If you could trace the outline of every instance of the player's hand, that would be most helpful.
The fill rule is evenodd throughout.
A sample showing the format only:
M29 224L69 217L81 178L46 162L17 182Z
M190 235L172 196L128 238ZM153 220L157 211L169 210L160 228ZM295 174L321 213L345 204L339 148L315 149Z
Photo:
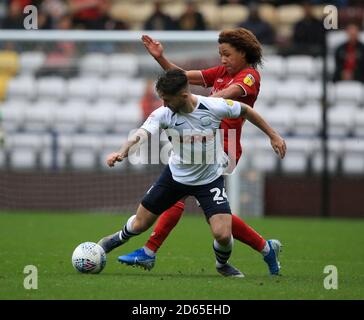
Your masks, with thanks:
M107 164L109 167L113 167L115 164L115 162L121 162L123 159L122 155L120 154L122 153L113 152L115 153L112 153L107 156L107 161L106 159Z
M149 36L147 35L143 35L141 39L145 47L152 56L157 59L158 58L160 58L163 54L163 47L161 43L153 39Z
M287 147L286 146L285 140L277 134L278 135L274 135L271 139L271 144L273 149L278 156L282 159L285 157Z

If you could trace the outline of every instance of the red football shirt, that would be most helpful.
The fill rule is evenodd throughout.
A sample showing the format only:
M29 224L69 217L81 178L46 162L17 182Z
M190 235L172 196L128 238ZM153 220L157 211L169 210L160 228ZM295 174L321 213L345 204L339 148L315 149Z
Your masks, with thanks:
M204 82L206 87L212 87L211 95L222 90L227 88L233 84L240 86L244 92L241 97L234 99L247 104L252 107L253 107L259 93L260 87L260 73L255 69L250 67L243 70L238 73L233 77L229 74L224 66L219 66L201 71ZM240 141L242 126L246 120L242 118L236 119L223 119L220 126L224 131L224 149L227 153L229 143L234 143L236 150L236 162L238 162L242 153L242 149ZM236 141L228 141L228 129L232 129L236 130Z

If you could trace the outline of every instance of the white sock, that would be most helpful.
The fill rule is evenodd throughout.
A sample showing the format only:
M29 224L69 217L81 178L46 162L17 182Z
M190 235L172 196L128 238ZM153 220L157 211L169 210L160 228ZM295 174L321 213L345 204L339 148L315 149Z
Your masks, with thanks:
M134 220L136 217L136 215L132 215L128 220L126 224L127 228L128 231L132 233L135 233L132 227Z
M143 248L145 253L149 256L152 257L154 257L156 254L154 251L145 246Z
M270 248L267 240L265 243L265 245L261 252L263 256L264 256L268 255L270 251Z

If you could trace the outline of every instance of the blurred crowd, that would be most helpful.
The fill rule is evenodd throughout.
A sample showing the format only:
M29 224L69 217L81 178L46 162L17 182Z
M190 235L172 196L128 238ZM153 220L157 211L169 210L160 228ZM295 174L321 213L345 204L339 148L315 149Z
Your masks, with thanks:
M286 55L293 54L321 55L324 36L323 17L319 18L315 11L316 6L331 4L338 8L339 28L347 31L347 42L338 47L335 53L335 59L336 71L333 80L358 80L364 82L362 70L364 69L364 46L359 39L359 34L364 24L364 0L334 0L330 1L316 0L304 0L300 1L282 0L212 0L208 2L220 9L230 5L247 8L246 18L230 27L243 27L251 30L262 44L275 46L280 54ZM76 29L87 30L126 30L135 29L135 26L129 26L131 12L123 12L124 15L115 15L115 7L119 4L132 4L140 6L138 17L144 14L145 18L139 28L146 30L208 30L212 29L205 17L207 13L202 5L206 0L176 2L183 5L183 9L178 17L170 15L165 9L166 5L174 4L176 1L165 1L138 2L122 0L1 0L0 5L0 23L1 29L23 29L24 14L23 10L26 5L34 5L38 10L38 29L45 29L72 30ZM297 4L301 6L301 16L291 25L289 36L285 38L277 31L277 26L261 15L261 6L266 5L276 8ZM74 49L70 43L60 43L53 54L59 64L59 55L68 57L73 55ZM149 6L148 16L144 11L143 3ZM122 20L123 16L127 18L128 21Z

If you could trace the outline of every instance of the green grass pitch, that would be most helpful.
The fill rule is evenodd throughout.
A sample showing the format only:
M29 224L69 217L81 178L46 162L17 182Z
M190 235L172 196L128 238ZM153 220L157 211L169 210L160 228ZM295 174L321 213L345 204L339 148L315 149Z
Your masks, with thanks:
M236 240L230 262L246 274L246 278L223 278L215 272L210 230L202 215L198 216L185 215L167 240L157 256L157 263L153 270L149 272L141 269L128 267L117 262L118 255L127 253L143 245L150 232L132 239L126 244L108 255L106 267L103 272L97 275L80 274L74 270L71 264L71 256L74 249L79 243L86 241L98 241L101 237L119 229L127 219L129 215L84 214L0 213L0 251L1 255L0 274L0 299L125 299L129 300L150 299L189 299L227 299L231 300L242 299L364 299L364 220L311 219L278 218L246 219L249 223L266 238L279 238L284 246L281 256L282 277L270 277L261 255ZM326 275L323 268L328 265L336 265L338 272L338 289L326 290L323 285ZM26 290L23 285L26 275L23 268L28 265L35 265L38 271L38 289Z

